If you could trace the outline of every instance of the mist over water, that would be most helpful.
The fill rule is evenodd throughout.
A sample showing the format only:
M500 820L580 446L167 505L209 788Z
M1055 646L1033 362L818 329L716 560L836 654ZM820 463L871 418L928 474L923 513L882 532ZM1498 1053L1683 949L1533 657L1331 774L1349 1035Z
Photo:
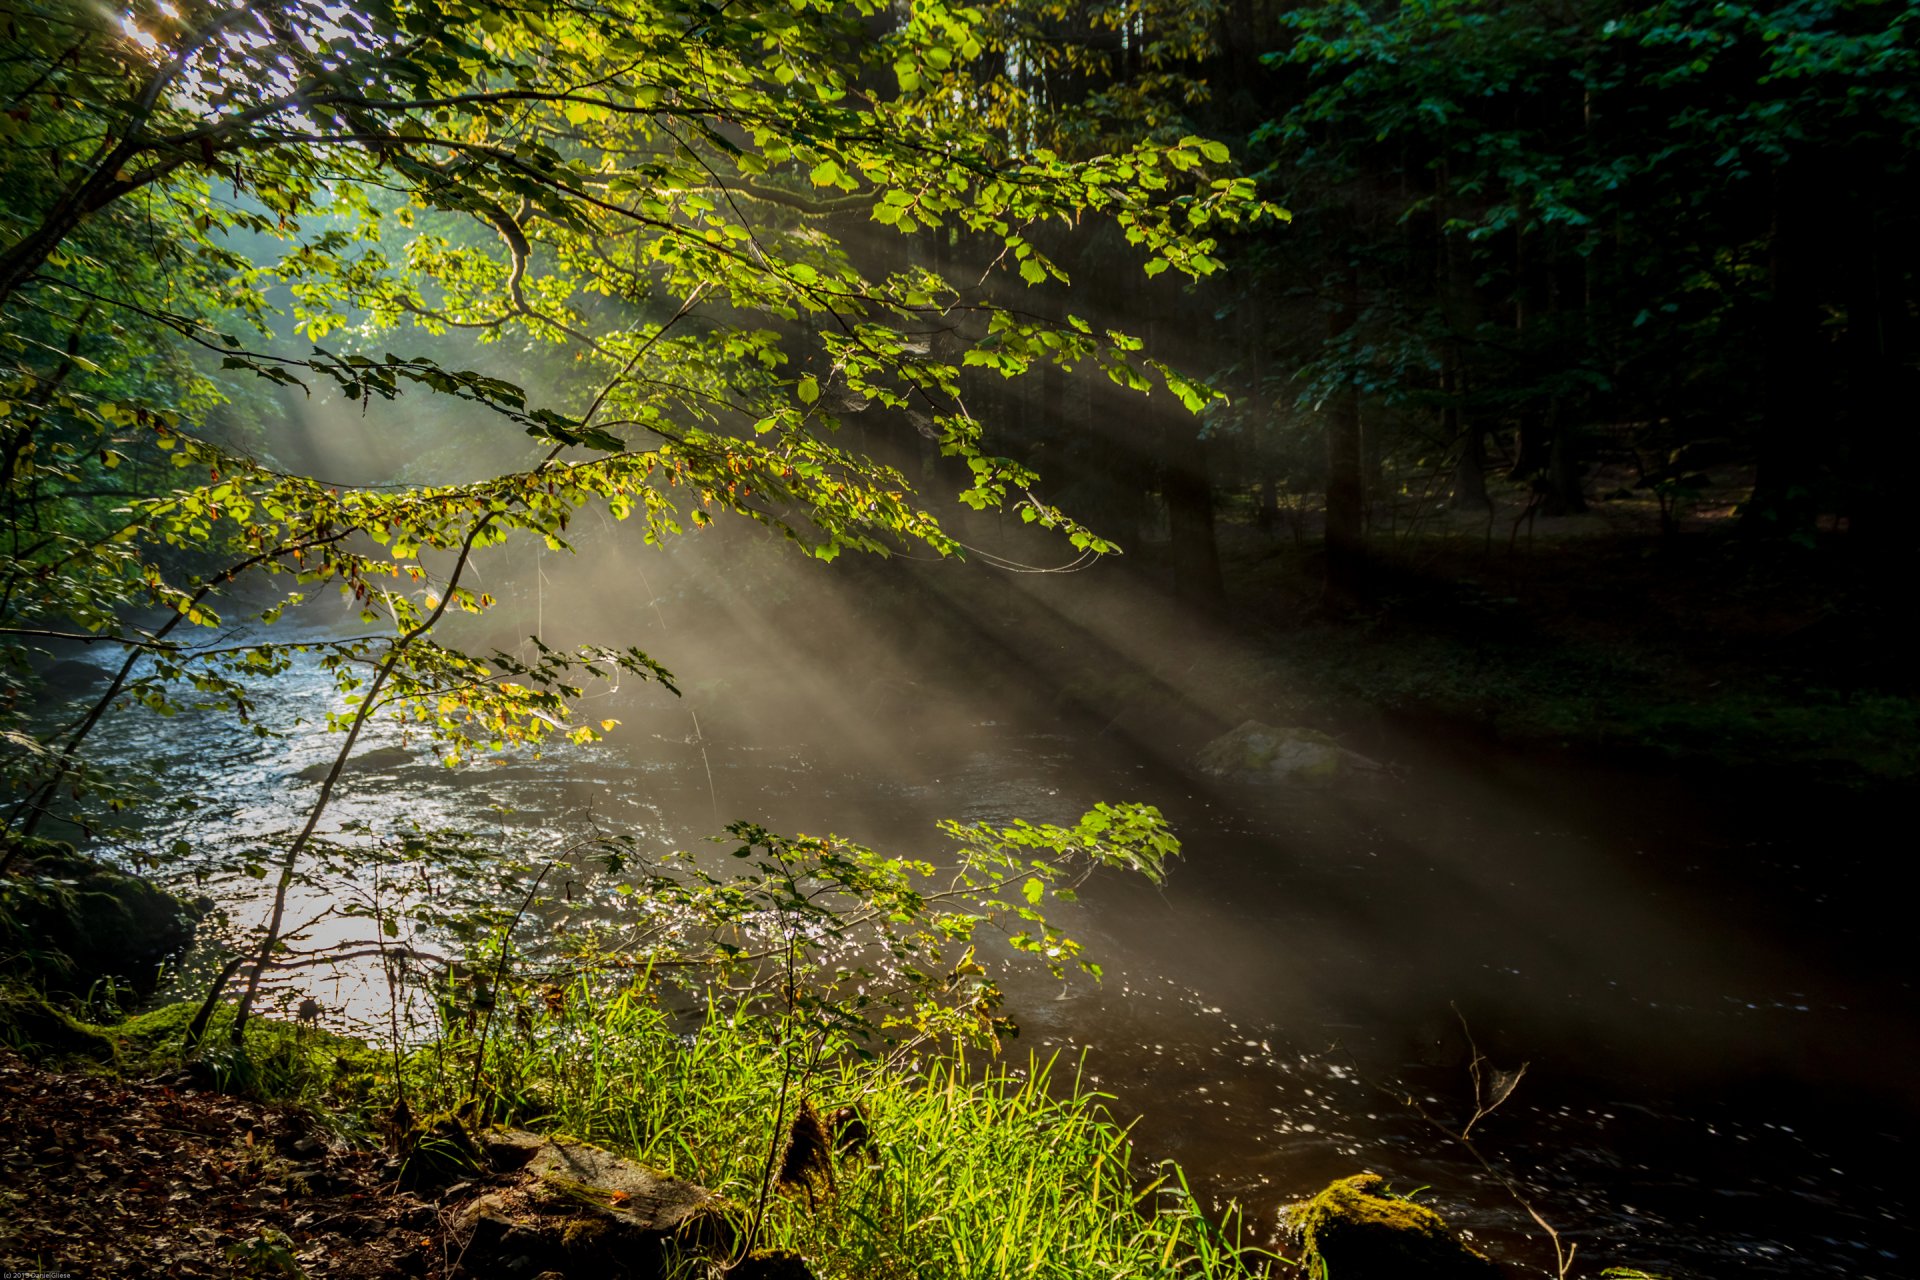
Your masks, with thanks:
M1901 1276L1913 1253L1903 1178L1919 1099L1909 1070L1920 1036L1892 898L1851 852L1887 817L1807 789L1736 789L1525 755L1373 721L1337 727L1345 744L1392 766L1391 778L1358 790L1295 791L1218 783L1191 767L1196 748L1249 715L1237 698L1259 643L1194 615L1125 560L1058 575L919 561L818 565L752 527L720 529L647 548L631 527L584 513L571 557L520 541L479 556L474 580L500 607L452 626L450 639L473 646L637 644L673 671L683 697L640 682L589 688L582 715L622 721L606 744L482 758L452 773L387 725L361 748L400 748L351 773L325 825L343 843L408 823L473 831L532 858L595 826L633 833L645 848L688 848L737 818L787 832L834 832L890 852L938 854L936 818L1070 820L1098 799L1159 804L1186 846L1165 888L1104 874L1060 920L1108 971L1102 986L1010 970L1003 984L1024 1034L1010 1050L1085 1054L1084 1071L1138 1127L1142 1155L1179 1157L1207 1197L1240 1199L1265 1231L1276 1204L1368 1167L1414 1188L1510 1261L1542 1268L1552 1254L1493 1180L1402 1103L1408 1093L1452 1123L1470 1107L1465 1030L1500 1070L1531 1064L1516 1097L1476 1134L1586 1257L1684 1274ZM257 741L218 717L120 713L102 730L104 753L198 802L149 828L147 840L189 839L210 865L295 826L316 788L298 775L338 749L318 723L331 690L310 670L269 690L262 717L289 736ZM365 965L315 992L337 1015L379 1028L387 992ZM1063 558L983 520L961 521L960 535L1038 565ZM207 884L242 927L262 908L262 882L236 875ZM310 434L374 469L357 435L381 426L320 418ZM319 600L289 624L320 635L357 625ZM291 914L325 909L315 890Z
M1408 1093L1454 1124L1471 1103L1464 1026L1498 1070L1531 1063L1517 1096L1477 1133L1550 1218L1595 1258L1692 1273L1902 1275L1913 1244L1899 1181L1915 1106L1913 1001L1885 897L1827 850L1865 835L1874 815L1838 813L1813 794L1715 794L1687 783L1351 725L1347 743L1395 767L1392 779L1361 791L1281 791L1215 783L1189 768L1194 746L1237 719L1229 676L1251 649L1193 621L1125 571L1028 578L954 564L818 567L750 530L682 539L661 552L611 526L582 530L576 558L516 544L478 561L482 584L504 603L466 638L511 646L520 627L557 646L589 639L636 643L673 668L684 698L645 684L589 691L586 713L623 722L609 744L489 758L450 774L419 744L350 775L327 827L459 826L531 855L559 846L593 822L657 848L689 848L733 818L937 855L934 819L1071 819L1101 798L1162 805L1186 846L1164 888L1103 874L1063 920L1109 973L1099 986L1010 969L1004 985L1024 1033L1009 1050L1085 1054L1085 1072L1138 1127L1141 1155L1180 1157L1206 1197L1241 1199L1264 1229L1276 1204L1368 1166L1414 1187L1510 1260L1544 1266L1550 1255L1495 1183L1401 1102ZM209 718L118 716L108 750L171 787L203 789L208 804L152 830L228 850L292 827L314 790L297 776L339 745L316 726L325 681L315 673L282 684L264 714L292 736L258 743ZM327 1006L378 1026L385 989L366 968L318 991ZM1106 710L1080 684L1119 669L1155 695ZM260 883L239 876L211 887L239 924L259 909ZM345 626L316 605L297 626ZM365 748L402 745L388 730Z

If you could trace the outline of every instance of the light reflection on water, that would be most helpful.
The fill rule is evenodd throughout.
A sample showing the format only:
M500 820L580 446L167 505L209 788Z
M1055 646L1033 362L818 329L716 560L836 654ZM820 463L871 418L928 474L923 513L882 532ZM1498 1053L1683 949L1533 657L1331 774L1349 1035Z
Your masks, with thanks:
M1209 1195L1242 1199L1268 1224L1272 1205L1369 1166L1412 1188L1506 1257L1536 1270L1551 1258L1492 1179L1392 1096L1412 1091L1435 1113L1457 1118L1466 1090L1455 1005L1498 1066L1535 1063L1516 1100L1484 1127L1485 1143L1596 1267L1617 1260L1677 1274L1895 1276L1911 1265L1901 1179L1915 1095L1898 1059L1916 1046L1910 989L1894 978L1860 992L1868 962L1846 954L1837 926L1780 942L1776 901L1721 903L1729 834L1694 816L1610 814L1579 777L1413 759L1393 791L1363 795L1279 795L1207 786L1112 744L993 719L879 756L827 740L760 742L710 709L699 740L684 709L655 693L626 691L593 708L627 723L609 744L485 758L449 775L427 749L382 724L361 745L380 765L350 771L321 830L340 846L364 846L404 825L466 831L502 856L540 862L591 825L626 832L650 849L690 848L714 830L714 812L788 831L834 831L893 852L936 851L935 818L1071 820L1096 799L1146 799L1166 808L1188 849L1164 891L1105 876L1061 920L1109 971L1103 987L1010 974L1004 985L1026 1035L1013 1047L1087 1054L1087 1078L1140 1120L1141 1151L1187 1161ZM189 803L151 817L139 842L194 847L182 880L219 899L235 932L264 919L272 882L249 876L298 825L318 786L300 775L330 760L340 741L317 727L335 695L319 672L299 669L277 684L260 717L278 736L259 739L224 715L121 713L103 725L98 753ZM389 1025L390 991L378 958L289 982L283 998L312 994L338 1025L379 1033ZM362 870L297 891L288 918L300 922L377 888ZM331 916L307 935L314 946L376 942L367 920Z

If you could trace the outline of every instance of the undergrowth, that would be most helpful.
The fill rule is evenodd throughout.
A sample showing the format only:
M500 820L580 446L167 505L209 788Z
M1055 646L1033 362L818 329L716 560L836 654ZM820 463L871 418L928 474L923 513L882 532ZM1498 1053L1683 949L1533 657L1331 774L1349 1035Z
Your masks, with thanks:
M983 1064L957 1052L900 1071L847 1056L796 1076L794 1045L782 1045L783 1023L715 1007L699 1015L672 1012L636 989L600 996L584 984L511 1024L487 1044L483 1075L500 1117L537 1129L583 1138L720 1192L747 1214L759 1197L772 1135L781 1131L803 1095L818 1110L858 1105L871 1131L870 1148L841 1153L831 1187L772 1196L758 1242L804 1253L818 1274L880 1280L938 1275L1076 1280L1129 1277L1235 1277L1253 1274L1255 1254L1236 1249L1237 1217L1210 1222L1173 1165L1144 1181L1125 1128L1111 1120L1101 1096L1057 1060ZM472 1046L446 1039L414 1053L408 1068L415 1112L451 1110L463 1100Z
M1258 1274L1266 1253L1240 1247L1238 1211L1210 1221L1175 1165L1141 1168L1127 1132L1069 1063L1032 1059L1018 1066L957 1051L898 1067L854 1057L804 1064L782 1021L718 1006L690 1013L664 1007L638 987L604 994L583 981L567 994L495 1023L480 1066L481 1092L495 1121L584 1139L724 1195L743 1229L760 1201L770 1147L804 1099L822 1114L846 1105L860 1108L871 1142L837 1154L832 1181L768 1196L758 1244L803 1253L818 1275L897 1280L937 1275L1075 1280L1226 1280ZM208 1086L321 1112L339 1128L372 1137L397 1096L405 1096L415 1116L469 1114L476 1039L454 1030L408 1051L396 1089L391 1056L360 1041L302 1024L255 1018L238 1049L226 1041L232 1009L219 1010L196 1055L185 1054L184 1037L195 1006L181 1002L100 1026L67 1017L75 1040L62 1053L90 1046L130 1076L162 1074L193 1062ZM690 1258L686 1280L706 1273Z

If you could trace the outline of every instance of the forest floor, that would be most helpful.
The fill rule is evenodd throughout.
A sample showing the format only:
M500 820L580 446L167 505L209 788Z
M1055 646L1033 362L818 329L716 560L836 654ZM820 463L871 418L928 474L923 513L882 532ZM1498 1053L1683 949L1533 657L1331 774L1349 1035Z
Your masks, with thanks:
M439 1208L396 1189L387 1163L378 1153L348 1146L303 1111L235 1097L182 1079L129 1080L94 1069L37 1065L0 1048L0 1274L81 1278L300 1276L346 1280L402 1275L432 1277L452 1271L453 1245Z

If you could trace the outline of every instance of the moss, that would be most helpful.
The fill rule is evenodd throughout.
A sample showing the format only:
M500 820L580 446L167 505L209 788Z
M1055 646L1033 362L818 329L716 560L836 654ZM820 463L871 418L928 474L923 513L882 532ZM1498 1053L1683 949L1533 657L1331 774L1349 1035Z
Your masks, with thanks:
M1303 1244L1303 1266L1308 1276L1330 1280L1405 1280L1416 1276L1426 1280L1492 1280L1499 1272L1487 1258L1463 1244L1435 1211L1388 1193L1386 1179L1369 1172L1338 1181L1288 1215Z
M586 1216L580 1216L567 1221L561 1230L561 1244L568 1252L583 1252L598 1249L609 1233L609 1224L603 1219Z
M1329 752L1311 759L1299 772L1307 778L1316 781L1330 781L1342 772L1343 756Z
M366 1042L314 1027L256 1015L249 1022L244 1044L236 1049L228 1039L234 1011L225 1005L213 1017L197 1054L221 1089L273 1101L300 1103L335 1111L366 1112L391 1089L385 1075L390 1061ZM186 1061L185 1033L199 1005L182 1001L142 1012L103 1030L119 1041L123 1059L131 1068L153 1073Z
M399 1140L405 1159L400 1179L401 1187L410 1190L425 1190L447 1186L470 1178L485 1165L485 1158L464 1124L455 1114L442 1113L422 1118Z
M114 1040L102 1029L80 1020L51 1003L44 997L16 984L0 984L0 1040L34 1058L82 1057L102 1062L112 1062L118 1058Z
M142 1049L153 1050L177 1046L182 1042L196 1008L192 1002L177 1002L130 1016L115 1026L115 1034Z

